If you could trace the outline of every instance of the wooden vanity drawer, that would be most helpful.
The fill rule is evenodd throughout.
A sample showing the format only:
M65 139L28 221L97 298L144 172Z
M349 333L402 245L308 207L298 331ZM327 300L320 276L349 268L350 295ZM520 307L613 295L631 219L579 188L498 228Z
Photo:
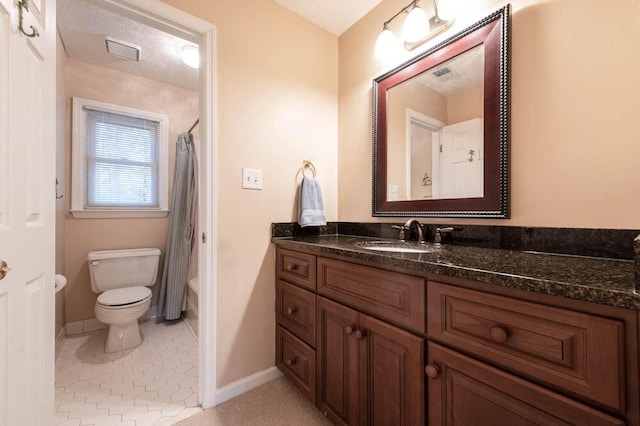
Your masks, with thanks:
M277 326L276 333L276 363L278 367L299 389L314 405L316 402L316 351L290 333L281 326Z
M308 288L312 290L316 290L316 258L315 256L282 249L278 249L276 253L277 262L276 265L276 277L297 285Z
M581 426L623 426L628 423L622 420L531 383L454 351L430 342L428 345L427 388L429 412L428 425L450 426L459 425L529 425L562 426L572 425Z
M282 325L298 337L313 347L315 347L316 341L316 298L315 294L280 280L276 282L276 312L278 324Z
M425 284L424 279L417 277L349 263L330 259L318 258L318 274L317 293L338 301L383 320L402 326L421 334L425 334Z
M470 353L532 379L589 399L624 414L626 407L626 387L624 373L624 322L583 313L503 297L437 283L428 282L428 337Z

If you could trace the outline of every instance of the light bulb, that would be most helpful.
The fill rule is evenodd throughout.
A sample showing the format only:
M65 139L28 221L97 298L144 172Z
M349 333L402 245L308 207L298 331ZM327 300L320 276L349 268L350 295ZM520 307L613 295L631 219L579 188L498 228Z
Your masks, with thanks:
M457 15L457 10L459 6L457 3L457 0L438 0L438 15L440 19L446 21L454 19Z
M429 34L429 18L422 8L415 6L409 13L405 20L403 31L403 37L405 42L412 43L422 40Z
M199 64L200 60L199 55L199 50L198 46L192 45L187 45L182 48L181 54L181 58L185 64L192 68L199 68Z
M388 60L395 56L397 44L396 38L392 31L387 28L384 28L377 38L375 45L374 54L375 58L381 61Z

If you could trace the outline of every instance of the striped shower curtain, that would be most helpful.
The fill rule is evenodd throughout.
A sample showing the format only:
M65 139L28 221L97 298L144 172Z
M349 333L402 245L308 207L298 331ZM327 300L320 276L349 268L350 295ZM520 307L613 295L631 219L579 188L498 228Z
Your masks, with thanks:
M195 238L197 203L197 163L193 140L193 136L189 133L181 133L176 146L176 154L173 191L171 206L170 220L163 272L161 281L158 311L158 316L164 316L166 320L180 319L185 294L186 284L188 280L190 257Z

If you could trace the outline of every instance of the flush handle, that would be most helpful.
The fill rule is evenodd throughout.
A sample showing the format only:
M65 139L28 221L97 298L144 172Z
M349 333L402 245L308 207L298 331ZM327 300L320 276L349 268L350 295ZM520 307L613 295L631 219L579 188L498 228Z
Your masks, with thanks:
M0 280L4 279L7 274L11 269L12 268L9 268L5 261L1 260L0 261Z

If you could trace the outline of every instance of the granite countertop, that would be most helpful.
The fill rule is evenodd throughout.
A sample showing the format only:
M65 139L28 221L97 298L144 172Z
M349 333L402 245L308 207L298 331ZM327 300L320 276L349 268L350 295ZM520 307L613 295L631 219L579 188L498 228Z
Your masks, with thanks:
M640 295L635 290L635 263L631 260L621 260L509 250L481 248L453 245L443 245L428 253L403 253L381 252L365 249L361 245L384 239L341 235L321 235L280 238L273 238L274 244L283 248L303 250L317 254L332 254L369 262L380 263L399 267L489 283L506 287L541 293L632 309L640 311Z

